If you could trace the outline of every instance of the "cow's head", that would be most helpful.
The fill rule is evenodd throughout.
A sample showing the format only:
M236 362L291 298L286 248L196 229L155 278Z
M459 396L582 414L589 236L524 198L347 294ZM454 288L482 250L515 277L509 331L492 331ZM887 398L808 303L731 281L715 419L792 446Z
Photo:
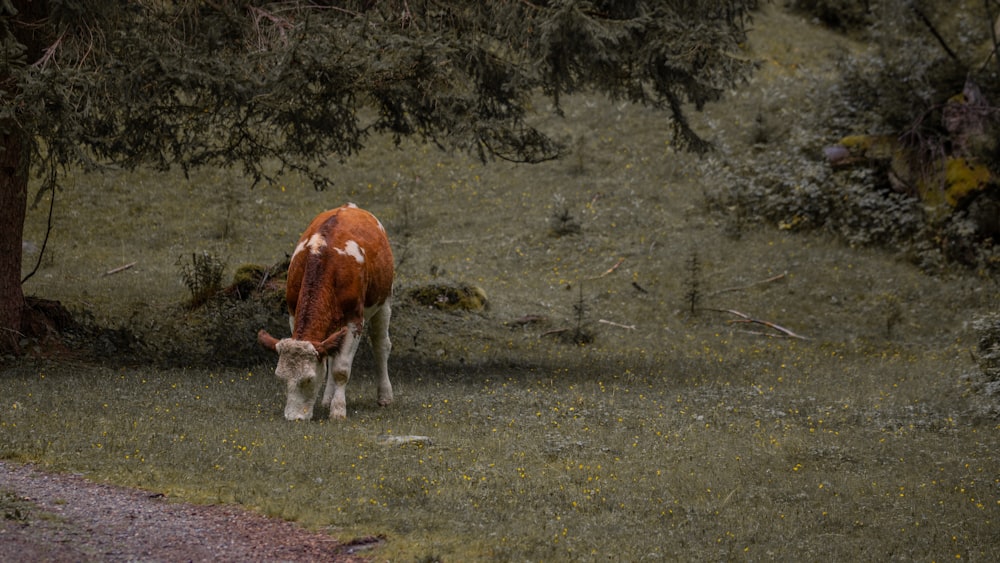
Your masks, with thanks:
M284 415L287 420L311 420L318 392L324 381L321 376L325 375L324 362L327 356L338 350L347 331L345 326L320 343L289 338L278 340L262 329L258 334L258 342L266 348L276 351L279 357L275 375L286 383L286 403Z

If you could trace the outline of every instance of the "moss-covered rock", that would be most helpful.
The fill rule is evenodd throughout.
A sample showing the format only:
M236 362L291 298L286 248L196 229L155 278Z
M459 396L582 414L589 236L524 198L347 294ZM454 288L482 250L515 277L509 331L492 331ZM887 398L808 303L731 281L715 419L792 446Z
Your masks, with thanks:
M467 311L479 311L488 309L489 305L485 291L481 287L463 283L442 282L440 283L431 283L407 288L402 291L402 298L416 304L448 311L462 310Z
M283 304L287 271L287 263L282 263L270 266L264 266L256 264L242 264L233 275L232 283L223 290L223 295L230 299L244 300L254 298L270 303Z

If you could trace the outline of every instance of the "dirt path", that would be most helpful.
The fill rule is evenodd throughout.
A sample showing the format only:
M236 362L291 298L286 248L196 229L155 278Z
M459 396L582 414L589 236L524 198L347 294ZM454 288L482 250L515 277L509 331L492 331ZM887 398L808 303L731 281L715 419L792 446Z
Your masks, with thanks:
M49 561L53 562L112 561L274 561L291 562L322 561L355 562L366 561L358 555L382 542L377 538L360 538L344 544L324 534L306 530L292 523L263 517L233 506L205 506L171 502L163 496L144 491L94 483L77 476L46 473L31 466L0 462L0 561Z

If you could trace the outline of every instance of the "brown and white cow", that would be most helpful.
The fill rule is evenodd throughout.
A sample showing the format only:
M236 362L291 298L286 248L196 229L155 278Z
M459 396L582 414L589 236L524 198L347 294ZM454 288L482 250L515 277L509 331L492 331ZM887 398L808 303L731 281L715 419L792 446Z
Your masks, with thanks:
M321 377L325 372L326 378L322 405L329 408L331 418L346 418L346 387L364 326L368 322L378 376L378 404L385 406L394 400L388 373L388 358L391 347L388 332L391 313L390 302L394 271L393 255L383 226L373 215L351 204L319 214L301 236L290 262L287 279L286 300L289 311L292 337L278 340L262 329L258 334L259 343L279 354L276 376L286 383L287 395L284 415L287 420L311 420L319 389L324 382Z

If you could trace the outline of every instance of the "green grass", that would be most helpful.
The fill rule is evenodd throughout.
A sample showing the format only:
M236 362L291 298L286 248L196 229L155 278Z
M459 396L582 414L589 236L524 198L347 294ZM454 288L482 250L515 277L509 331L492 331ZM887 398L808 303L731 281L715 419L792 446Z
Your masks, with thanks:
M707 212L703 196L712 186L711 161L673 152L662 116L648 110L577 98L566 104L567 119L545 118L545 126L569 140L574 152L565 160L534 166L489 165L414 143L376 143L356 158L328 169L337 187L321 194L290 176L285 184L250 187L232 171L70 173L59 195L51 251L26 290L140 338L139 355L105 343L102 362L74 360L43 342L28 347L32 357L0 365L0 456L166 493L171 499L242 504L265 514L298 521L344 538L383 533L390 540L374 556L378 560L410 561L439 555L445 560L994 560L1000 559L1000 425L970 385L976 377L974 318L995 309L1000 292L993 278L970 270L930 277L890 250L852 248L831 236L743 226ZM207 251L227 262L227 277L242 263L279 263L312 215L346 201L371 209L387 226L396 253L398 290L430 282L472 283L486 290L491 306L482 313L443 312L402 301L394 308L390 367L397 403L377 408L369 348L363 345L348 392L348 421L286 422L273 358L245 353L261 323L285 324L250 307L207 313L208 321L180 307L189 297L180 272L193 253ZM768 53L759 80L695 119L734 155L753 160L748 124L778 100L792 139L800 136L786 111L804 111L809 82L826 76L824 62L780 45ZM734 316L707 310L689 312L690 257L696 253L701 307L734 310L789 328L809 341L752 334L765 327L733 323ZM772 13L755 20L769 40L804 45L821 38L817 30ZM569 345L552 331L575 329L580 300L593 343ZM29 212L26 239L41 243L45 205ZM384 436L428 435L432 445L382 445ZM556 238L552 224L567 210L580 229ZM134 261L135 267L110 276L103 272ZM545 318L527 325L516 322L527 314ZM776 140L767 150L788 150Z
M81 471L96 478L161 491L175 499L242 504L266 514L297 521L341 535L384 533L390 540L377 559L407 560L437 553L450 560L638 559L654 556L677 560L854 558L863 553L869 559L993 560L1000 554L995 534L1000 502L996 422L972 422L959 411L958 369L950 366L959 349L936 354L888 350L877 356L846 348L794 343L749 346L740 351L722 338L694 352L676 349L657 357L617 357L584 353L566 366L415 365L397 369L398 403L382 410L375 405L373 381L364 376L353 382L348 422L288 423L281 418L281 389L264 367L259 370L172 370L24 364L6 371L1 381L0 458L42 462L55 470ZM382 445L382 436L414 434L432 437L432 445Z

